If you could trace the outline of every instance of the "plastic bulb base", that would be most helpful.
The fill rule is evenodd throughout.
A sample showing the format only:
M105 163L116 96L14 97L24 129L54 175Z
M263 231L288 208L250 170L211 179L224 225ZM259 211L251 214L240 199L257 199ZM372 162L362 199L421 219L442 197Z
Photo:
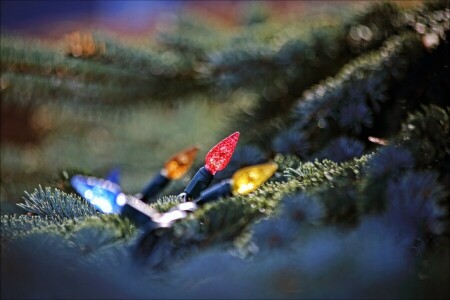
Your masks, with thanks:
M141 227L149 223L153 223L152 217L158 214L158 212L146 204L142 201L134 197L122 195L121 196L125 201L119 205L122 205L120 214L125 217L129 219L139 227Z
M141 192L141 196L140 199L145 202L148 203L153 202L151 198L155 196L161 192L168 184L171 180L165 176L160 171L155 177L151 179Z
M132 221L136 226L141 227L152 221L149 217L138 210L127 204L122 207L121 215L122 215Z
M190 199L194 199L200 196L200 193L206 189L211 182L214 176L204 167L203 167L198 170L198 171L185 189L184 192L186 195L185 200L189 201Z
M202 192L199 198L195 200L195 203L200 206L213 201L221 197L231 196L232 195L231 190L231 181L229 180L225 180L221 182L217 184L216 184Z

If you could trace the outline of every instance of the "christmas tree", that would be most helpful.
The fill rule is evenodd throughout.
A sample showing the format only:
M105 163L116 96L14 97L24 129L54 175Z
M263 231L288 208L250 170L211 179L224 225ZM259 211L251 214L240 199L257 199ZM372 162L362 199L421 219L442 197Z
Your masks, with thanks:
M147 41L128 40L101 31L76 31L56 41L39 40L8 33L1 35L1 98L2 117L1 172L1 298L117 298L124 299L175 298L353 298L447 299L450 295L450 214L450 137L449 1L443 0L418 4L366 3L359 5L325 7L300 15L271 12L271 3L240 4L243 11L233 26L191 11L166 21Z

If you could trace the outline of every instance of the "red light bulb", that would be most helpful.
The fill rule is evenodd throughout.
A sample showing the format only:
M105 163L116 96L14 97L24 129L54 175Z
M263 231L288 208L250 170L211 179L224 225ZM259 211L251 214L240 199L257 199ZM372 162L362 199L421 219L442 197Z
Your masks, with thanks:
M199 169L183 192L179 195L180 201L184 202L198 197L203 190L211 183L215 173L224 169L229 162L236 147L239 137L239 132L235 132L220 142L209 151L205 159L205 166Z
M226 167L230 160L238 142L240 133L239 132L235 132L220 142L210 150L206 156L205 161L205 167L213 176L217 172L222 170Z

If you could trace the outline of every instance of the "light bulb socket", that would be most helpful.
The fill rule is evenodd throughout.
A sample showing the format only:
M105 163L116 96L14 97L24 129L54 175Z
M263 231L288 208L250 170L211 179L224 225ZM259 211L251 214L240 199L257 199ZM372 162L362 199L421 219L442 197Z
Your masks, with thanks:
M149 223L154 223L153 218L155 216L159 213L154 209L139 199L128 195L125 199L125 203L121 207L120 214L125 217L129 219L139 227L147 226Z
M231 180L224 180L203 191L200 195L195 201L196 204L200 206L213 201L221 197L231 196L232 195L231 188Z
M184 192L187 196L187 200L194 199L200 196L200 193L206 189L211 182L214 176L214 175L209 172L205 167L201 167L198 171L185 189Z
M155 196L159 193L167 186L170 181L171 180L161 172L151 179L141 192L141 196L140 199L145 202L149 203L153 202L151 198Z
M150 217L133 207L127 204L126 204L122 207L121 214L121 215L127 218L135 224L136 226L141 227L152 221Z

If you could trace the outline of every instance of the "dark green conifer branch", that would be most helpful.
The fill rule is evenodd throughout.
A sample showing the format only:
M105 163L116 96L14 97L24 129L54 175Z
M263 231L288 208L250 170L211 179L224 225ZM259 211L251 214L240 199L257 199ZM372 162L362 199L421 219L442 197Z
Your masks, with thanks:
M222 47L228 38L226 31L222 31L221 28L199 16L191 15L182 15L167 29L161 29L156 38L157 46L165 51L173 51L183 58L192 62L200 61L204 61L208 52Z
M142 78L134 71L130 71L130 68L126 69L117 67L112 64L107 65L99 63L95 59L87 60L81 60L65 55L62 49L43 47L37 41L5 36L2 41L1 50L2 72L14 72L46 76L55 75L62 79L66 78L70 79L102 81L113 80L124 85L136 82L142 82ZM113 52L114 48L110 50Z
M85 82L73 80L62 80L56 76L37 76L31 75L6 73L4 76L8 83L7 87L2 93L5 103L20 103L26 105L37 105L41 103L48 103L65 105L68 107L75 104L90 107L97 105L105 105L105 107L116 105L120 103L130 105L143 101L148 98L149 86L137 86L123 87L117 86L110 82L105 84L92 82ZM128 102L124 103L123 98L130 97Z
M378 298L398 296L447 299L449 294L444 287L448 280L450 167L450 109L448 105L448 3L426 3L419 9L404 11L390 4L379 5L359 16L342 13L334 24L329 18L300 30L304 20L283 28L283 22L274 23L261 13L245 19L245 30L236 34L215 36L217 29L205 28L194 20L180 21L175 30L164 32L150 49L133 48L99 35L93 35L93 41L100 46L95 54L79 55L76 51L65 56L50 49L25 50L11 42L1 46L8 58L2 59L2 94L9 103L31 102L33 97L75 106L83 102L103 108L153 100L166 101L199 93L204 97L256 93L259 97L251 112L256 114L240 122L242 136L256 142L264 136L273 149L250 146L234 154L232 162L215 179L230 178L233 168L265 161L272 156L279 170L260 188L248 195L224 197L201 207L193 213L158 232L156 245L143 260L137 260L135 246L143 232L124 216L98 213L92 206L71 192L70 176L85 171L75 170L61 174L51 188L39 188L27 195L19 206L27 211L27 215L1 216L2 261L9 264L2 276L14 292L22 291L23 281L31 277L45 295L61 295L58 278L72 278L67 295L103 296L99 282L123 292L124 297L213 298L222 290L232 297L242 295L283 298L310 298L373 295ZM174 192L150 205L161 213L180 203ZM274 137L276 125L289 127ZM17 159L7 165L26 166ZM93 286L90 290L78 292L83 286ZM60 65L72 68L60 73ZM15 279L16 266L22 277ZM333 75L314 87L309 86ZM21 84L13 86L4 80ZM177 188L185 183L179 180Z
M380 51L370 53L359 58L343 68L335 78L330 79L306 93L304 97L299 100L295 113L292 130L302 133L308 145L307 153L298 153L304 157L316 156L318 151L322 149L336 136L351 136L361 141L363 145L370 146L368 136L379 136L384 137L388 133L392 133L399 129L401 120L406 109L412 109L420 103L420 98L408 91L405 86L411 86L410 78L414 78L422 65L415 63L419 60L425 64L427 60L432 60L434 55L439 58L442 53L440 47L429 55L421 42L421 36L413 33L406 33L398 37L394 37L387 41ZM442 86L436 89L445 93ZM445 50L445 45L440 46Z
M280 200L287 195L302 190L308 190L326 183L331 186L341 177L349 176L353 178L358 175L362 166L366 163L370 156L365 156L354 161L339 164L329 161L301 164L295 169L287 169L285 173L289 179L284 182L268 182L258 190L248 196L237 196L223 199L202 209L195 213L194 217L180 223L181 228L175 229L178 235L187 230L192 234L193 226L199 231L194 231L197 238L201 236L207 238L201 242L207 244L227 241L232 242L247 226L263 216L271 215L276 209ZM91 216L97 217L77 221L77 223L84 224L89 223L101 224L105 222L105 226L111 226L127 232L129 221L119 221L121 217L109 215L103 216L99 215L92 206L88 205L85 201L77 197L66 194L58 190L40 189L24 198L25 203L18 205L23 208L44 218L47 222L55 224L53 230L65 232L72 232L72 225L67 228L67 220L85 218ZM178 203L178 199L174 196L161 199L152 205L160 211L166 211ZM286 158L278 157L278 160L291 160L294 158ZM189 229L180 230L185 227Z
M160 197L156 202L148 204L159 212L165 212L169 210L173 207L180 203L180 200L174 195L169 195L167 196Z
M193 93L204 92L221 85L220 81L223 75L210 77L210 72L215 73L223 67L215 66L217 59L210 60L210 55L229 42L232 50L225 62L241 66L232 77L244 85L244 80L239 79L240 74L244 75L247 70L241 59L233 37L221 37L219 29L211 29L192 20L181 20L173 32L164 32L159 35L157 44L151 49L145 51L119 43L101 34L90 35L94 52L86 54L76 52L72 49L69 55L63 55L63 48L58 51L41 46L35 42L29 42L12 38L5 38L2 42L1 52L3 79L7 83L2 95L9 101L32 102L31 96L21 92L22 87L26 91L36 87L35 91L42 89L42 94L34 97L41 101L68 102L63 100L73 100L84 103L126 104L159 100L170 100ZM309 50L308 43L315 43L315 48L322 48L315 40L323 40L320 28L302 41ZM273 51L269 49L269 65L276 64L284 70L286 61L283 57L277 57ZM244 49L243 56L265 64L258 57L259 50L247 53ZM68 39L66 47L80 41ZM333 40L324 40L319 44L332 44ZM279 80L279 88L284 88L287 84ZM27 81L21 74L34 77ZM280 39L276 35L270 34L273 40ZM282 50L279 55L284 56L286 51ZM227 58L227 50L221 50ZM264 53L266 45L261 44ZM83 43L75 45L83 48ZM261 31L263 36L268 34ZM258 27L265 27L264 23ZM279 34L283 36L282 29Z
M48 234L57 235L69 241L73 241L73 236L81 237L79 232L88 232L88 234L92 234L101 235L101 231L105 231L108 238L108 243L122 242L136 236L136 228L130 220L117 215L103 215L96 213L93 215L88 215L81 218L59 218L43 216L39 215L35 216L23 215L1 215L2 245L6 245L12 240L26 236L33 235ZM91 236L85 236L83 234L85 240L94 239L90 241L94 243L96 239ZM60 205L64 202L59 198ZM91 248L92 252L99 249Z
M402 129L396 137L392 140L392 144L386 147L381 147L373 157L365 169L366 175L359 188L362 192L362 196L365 200L361 202L365 211L379 211L385 209L386 202L381 199L386 198L387 187L389 183L399 181L406 174L415 170L421 171L437 170L441 175L438 181L446 187L450 182L447 174L450 166L449 161L450 157L448 148L449 116L448 109L443 109L434 105L421 107L424 112L420 111L410 114L408 118L402 125ZM448 191L437 191L441 188L436 187L438 196L437 198L445 198Z
M64 234L66 238L72 239L75 234L80 237L79 232L91 232L95 234L101 234L102 231L107 231L108 243L112 243L121 242L125 241L135 236L137 232L135 225L128 219L117 215L108 214L110 215L106 215L94 216L88 217L76 223L70 230L66 230ZM82 237L87 240L93 240L89 237ZM91 249L93 251L97 250L95 247Z
M1 246L5 245L8 241L18 237L19 236L30 233L31 231L47 227L55 223L53 220L39 216L19 215L1 215Z
M421 110L410 114L402 126L398 139L405 147L409 149L414 156L415 160L420 167L425 169L430 168L438 168L448 173L449 168L450 148L450 107L442 108L435 105L423 106ZM418 139L422 142L417 143Z
M24 198L24 203L20 203L17 205L31 213L41 216L49 218L49 220L60 222L67 219L75 219L98 215L98 213L93 206L81 198L72 194L70 195L60 191L58 189L44 188L40 187L30 194L28 192Z
M225 242L231 243L251 224L264 217L273 215L278 209L280 202L284 197L300 191L313 192L317 187L327 186L334 187L339 181L359 178L362 168L371 157L367 155L355 160L339 164L329 161L301 163L294 169L290 168L285 169L284 173L288 180L283 182L269 181L257 190L249 195L224 198L214 203L208 204L194 214L193 218L175 224L174 235L184 241L191 239L191 243L198 244L201 248ZM291 157L277 157L278 161L288 161L290 165L295 164L295 159ZM334 213L330 210L330 216ZM334 193L330 190L330 194Z
M249 142L255 142L266 147L268 138L276 132L276 128L282 126L289 110L307 88L325 78L333 75L345 64L360 53L377 47L388 37L397 32L400 28L392 23L386 22L386 18L390 20L397 20L400 10L391 4L374 5L364 14L353 17L338 26L334 24L328 24L324 26L308 28L306 35L288 41L277 51L267 58L260 61L251 62L261 67L269 66L260 73L270 76L259 99L250 111L238 112L230 123L233 128L239 128L251 133L247 137ZM251 77L258 82L265 82L252 70ZM245 80L235 80L245 85ZM239 73L233 75L239 76L241 72L239 68ZM228 57L227 64L232 60ZM354 33L360 31L360 35ZM234 79L235 77L227 76Z

